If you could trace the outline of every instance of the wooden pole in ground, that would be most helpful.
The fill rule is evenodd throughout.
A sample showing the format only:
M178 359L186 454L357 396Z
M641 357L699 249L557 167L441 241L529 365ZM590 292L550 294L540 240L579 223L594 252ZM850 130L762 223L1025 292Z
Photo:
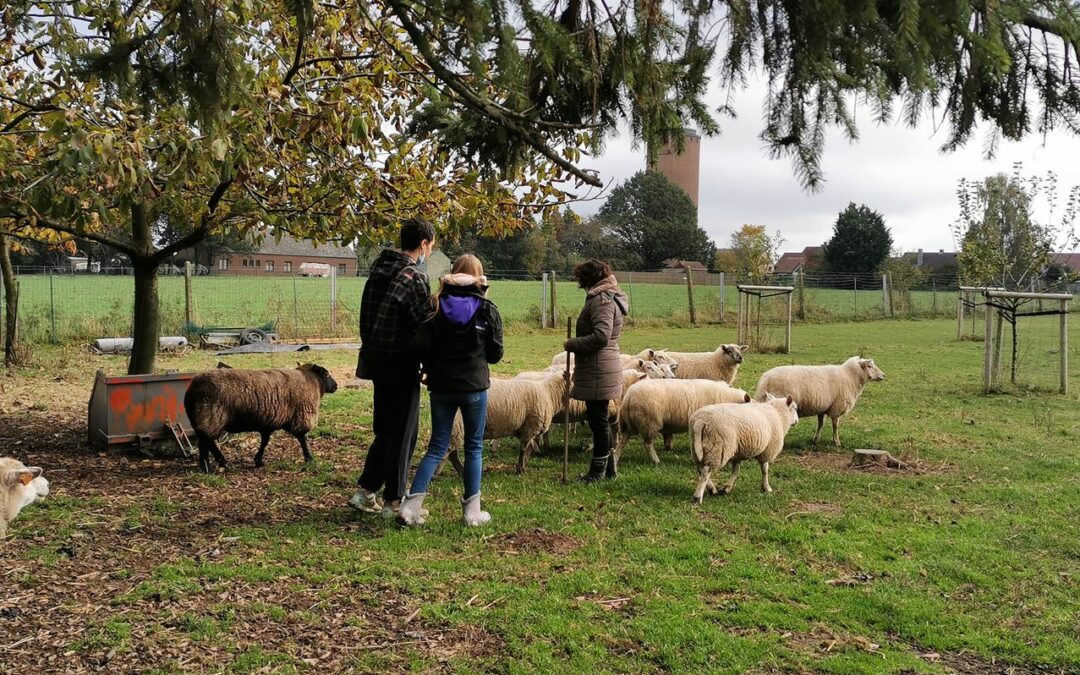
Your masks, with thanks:
M549 294L550 308L550 318L552 327L556 326L558 322L557 318L556 275L554 271L551 271L550 276L550 290Z
M963 322L964 302L963 297L965 293L961 290L957 300L957 339L958 341L962 340L963 334Z
M995 324L993 348L993 361L992 365L993 371L993 376L995 380L1000 379L1000 362L1003 331L1003 313L999 310L994 313L995 319Z
M798 316L801 320L805 320L805 272L800 272L798 276L799 283L798 284Z
M548 329L548 315L549 307L547 299L548 291L548 280L549 276L547 272L542 273L541 302L541 329Z
M784 332L784 353L787 354L792 353L792 293L787 293L787 329L785 334Z
M719 280L720 294L719 299L720 303L719 308L719 320L722 324L725 320L725 305L726 298L725 273L720 271L719 276Z
M565 393L563 398L564 408L564 453L563 460L562 481L565 485L568 481L568 464L569 448L570 426L570 364L571 352L567 349L566 360L566 364L564 373L565 385ZM571 339L571 318L567 317L566 340Z
M984 393L990 393L992 386L992 345L993 341L992 326L992 314L993 308L988 297L986 305L984 346Z
M688 267L685 268L687 289L688 295L688 305L691 325L697 325L694 298L692 274L692 270Z
M1060 342L1059 346L1060 352L1060 394L1068 394L1068 301L1060 300Z
M737 336L736 341L740 344L745 344L743 337L743 293L737 288Z
M191 261L186 261L184 265L185 310L185 331L190 329L188 328L193 325L193 289L192 285L193 281L193 270L194 266Z

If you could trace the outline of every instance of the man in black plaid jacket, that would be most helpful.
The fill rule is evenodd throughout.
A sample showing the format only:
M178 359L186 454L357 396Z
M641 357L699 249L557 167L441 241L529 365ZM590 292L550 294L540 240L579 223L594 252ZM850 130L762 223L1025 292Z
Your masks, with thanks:
M418 355L409 348L419 326L433 315L428 278L418 267L433 250L435 235L434 228L430 222L417 218L403 222L400 235L400 250L384 249L373 263L362 296L360 312L361 351L356 376L372 380L374 385L373 438L358 485L359 489L349 502L350 506L362 511L395 514L406 489L408 473L418 434L420 385L420 365ZM379 504L376 493L383 488L383 504Z

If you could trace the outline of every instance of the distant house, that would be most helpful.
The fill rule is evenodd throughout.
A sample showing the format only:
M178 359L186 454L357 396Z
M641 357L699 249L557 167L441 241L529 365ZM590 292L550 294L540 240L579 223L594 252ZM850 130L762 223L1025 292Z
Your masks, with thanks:
M1054 262L1068 268L1071 272L1080 273L1080 252L1074 252L1072 253L1058 253L1053 255Z
M683 260L675 258L669 258L664 261L664 265L666 269L688 269L694 271L707 271L707 266L701 262L695 261Z
M957 265L957 256L956 252L946 252L943 248L936 252L926 252L922 249L918 249L914 254L911 253L905 254L904 259L913 259L915 266L928 272L933 272L951 268L955 269Z
M780 274L797 274L818 269L821 260L822 246L808 246L800 252L787 252L783 254L774 266L773 273Z
M227 252L218 256L214 264L215 274L246 275L300 274L306 270L322 269L321 264L336 269L338 276L355 276L357 268L356 254L351 247L327 244L313 245L312 241L283 236L280 242L276 242L269 233L256 251L236 253Z

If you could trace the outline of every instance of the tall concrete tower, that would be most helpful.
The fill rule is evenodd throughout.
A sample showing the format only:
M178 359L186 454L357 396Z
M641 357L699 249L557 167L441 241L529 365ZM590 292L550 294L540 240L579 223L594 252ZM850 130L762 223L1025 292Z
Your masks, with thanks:
M684 128L684 144L682 153L676 153L674 144L668 144L659 152L656 161L649 166L650 170L658 171L683 190L691 199L697 208L698 203L699 185L700 145L700 136L694 129Z

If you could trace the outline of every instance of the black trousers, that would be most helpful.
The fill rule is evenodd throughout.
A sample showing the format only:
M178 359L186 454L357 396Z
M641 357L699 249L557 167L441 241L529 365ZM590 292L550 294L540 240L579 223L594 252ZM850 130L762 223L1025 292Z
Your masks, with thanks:
M389 502L402 499L406 493L408 474L418 436L420 398L419 373L409 370L377 375L374 380L373 440L369 448L364 468L358 480L359 486L373 493L384 487L383 500Z
M609 455L613 444L613 439L608 412L609 401L604 400L600 401L585 401L587 421L594 438L594 451L593 456L597 458Z

